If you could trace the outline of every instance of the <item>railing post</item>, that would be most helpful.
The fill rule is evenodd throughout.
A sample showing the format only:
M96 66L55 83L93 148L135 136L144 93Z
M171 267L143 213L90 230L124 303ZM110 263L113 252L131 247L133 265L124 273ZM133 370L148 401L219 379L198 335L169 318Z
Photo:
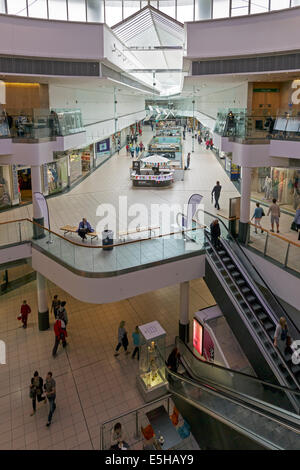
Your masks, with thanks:
M104 447L104 438L103 425L100 429L100 433L101 437L100 442L100 450L105 450Z
M19 240L21 243L22 239L21 226L21 222L18 223L19 229Z
M269 234L267 231L266 242L265 240L264 255L265 257L266 255L268 242Z
M139 434L139 429L138 416L138 412L137 410L135 414L136 416L136 438L138 438Z
M287 267L289 252L290 247L290 243L288 243L288 245L287 249L284 263L284 267Z

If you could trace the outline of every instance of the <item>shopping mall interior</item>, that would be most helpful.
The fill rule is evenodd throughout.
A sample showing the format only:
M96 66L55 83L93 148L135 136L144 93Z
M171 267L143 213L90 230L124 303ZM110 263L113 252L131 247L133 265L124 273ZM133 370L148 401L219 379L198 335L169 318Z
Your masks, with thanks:
M0 450L128 450L136 451L265 450L300 450L300 416L300 0L0 0Z

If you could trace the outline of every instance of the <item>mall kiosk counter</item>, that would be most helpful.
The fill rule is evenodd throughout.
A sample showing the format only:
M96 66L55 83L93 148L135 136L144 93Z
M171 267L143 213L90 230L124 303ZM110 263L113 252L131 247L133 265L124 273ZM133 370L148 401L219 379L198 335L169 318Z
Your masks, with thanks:
M156 130L156 135L157 137L162 136L176 136L180 137L181 135L181 127L167 127L163 128L160 128Z
M130 177L133 183L133 186L160 187L170 186L174 181L174 171L168 168L169 160L161 156L157 155L152 155L145 158L138 160L133 161L132 171L131 169Z

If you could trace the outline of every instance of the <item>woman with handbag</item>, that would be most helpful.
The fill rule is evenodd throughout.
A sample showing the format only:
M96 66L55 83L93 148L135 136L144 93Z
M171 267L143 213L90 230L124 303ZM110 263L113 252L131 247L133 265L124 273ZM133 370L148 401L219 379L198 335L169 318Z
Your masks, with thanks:
M38 371L35 371L33 376L31 380L30 391L29 395L32 400L33 411L30 416L33 416L36 412L36 398L39 402L43 401L45 405L46 401L46 397L43 396L43 380L39 375Z
M263 233L263 230L261 226L261 220L264 215L265 217L265 214L259 203L256 203L256 207L253 215L251 219L251 220L255 219L255 233L257 233L257 228L258 226L261 230L261 233Z

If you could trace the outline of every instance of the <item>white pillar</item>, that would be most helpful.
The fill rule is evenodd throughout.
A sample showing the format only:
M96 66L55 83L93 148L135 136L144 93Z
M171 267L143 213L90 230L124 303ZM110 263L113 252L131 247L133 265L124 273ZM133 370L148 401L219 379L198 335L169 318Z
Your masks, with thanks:
M252 169L248 167L241 167L241 200L240 213L239 236L239 240L245 243L247 239L249 227L250 213L250 208L251 186L251 179Z
M42 216L41 212L40 214L39 206L36 205L35 200L33 196L34 192L38 192L42 193L41 171L41 167L37 165L35 166L31 166L31 184L32 188L33 208L33 218L36 219L40 219Z
M47 285L47 281L44 276L37 272L37 290L38 312L38 316L39 330L42 331L49 329L50 325L49 324L49 313L48 304Z
M189 281L185 281L185 282L180 283L180 302L179 325L179 336L181 340L187 343L189 340Z

